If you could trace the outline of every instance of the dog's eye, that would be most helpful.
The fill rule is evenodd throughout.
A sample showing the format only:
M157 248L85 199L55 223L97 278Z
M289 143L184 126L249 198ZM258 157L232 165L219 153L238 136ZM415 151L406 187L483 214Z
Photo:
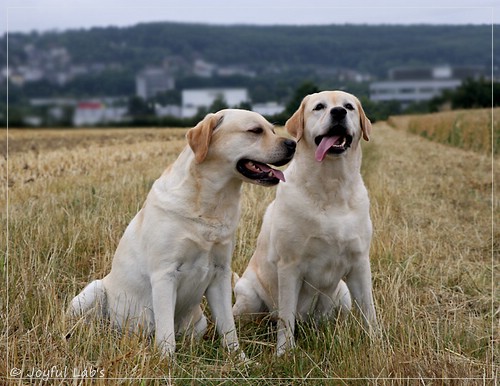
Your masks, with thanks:
M256 128L254 128L247 131L255 134L261 134L263 133L263 129L259 127Z
M321 103L318 103L314 108L314 109L312 110L317 111L321 110L325 108L325 105Z
M352 104L348 103L343 106L347 109L352 111L353 109L354 111L354 108Z

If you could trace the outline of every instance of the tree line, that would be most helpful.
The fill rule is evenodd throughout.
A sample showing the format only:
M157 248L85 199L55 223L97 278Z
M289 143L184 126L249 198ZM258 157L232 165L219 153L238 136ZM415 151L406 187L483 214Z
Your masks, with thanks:
M326 67L331 68L346 68L369 73L383 78L391 67L405 65L423 65L445 63L452 65L471 64L488 66L491 62L491 52L492 30L491 25L434 26L428 25L378 25L272 26L252 26L244 25L226 26L164 22L140 24L132 27L111 27L28 34L9 34L9 60L11 64L22 61L25 56L23 49L26 44L31 44L41 49L48 49L52 47L65 47L76 63L120 63L126 71L136 72L146 65L159 65L168 56L178 56L190 61L200 58L212 63L246 65L261 73L278 69ZM6 52L0 50L0 60L5 64Z

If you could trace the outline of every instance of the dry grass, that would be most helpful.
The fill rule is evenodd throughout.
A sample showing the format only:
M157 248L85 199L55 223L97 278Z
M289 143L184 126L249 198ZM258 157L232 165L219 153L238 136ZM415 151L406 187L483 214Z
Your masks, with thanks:
M17 367L22 375L8 380L13 384L42 384L42 380L27 378L32 370L53 372L50 384L85 384L88 379L62 380L59 376L92 375L96 384L288 384L318 384L453 384L460 385L493 384L498 374L498 297L493 292L498 270L492 248L498 253L499 230L492 231L492 214L498 220L498 201L492 202L492 160L487 155L441 145L379 122L374 128L373 140L364 145L363 171L370 195L375 232L372 247L372 263L375 297L383 334L381 341L369 342L354 316L343 323L325 323L316 327L305 324L298 326L297 351L286 359L274 358L275 327L266 321L239 327L240 342L255 363L245 366L234 362L222 348L212 326L202 342L179 341L176 362L163 361L149 340L133 335L121 335L100 322L72 327L63 323L62 312L70 299L92 279L101 277L109 271L112 255L123 230L141 205L152 183L185 145L183 130L122 130L45 132L29 131L10 131L9 180L8 263L2 246L0 268L7 284L0 289L2 314L1 320L0 373L4 379ZM241 274L253 250L265 208L272 198L275 190L247 185L244 193L243 210L232 267ZM495 173L499 170L499 159L494 159ZM1 159L4 177L7 163Z
M494 109L459 110L423 115L391 116L388 121L393 127L407 130L413 133L438 142L478 152L491 153L493 147L495 154L500 153L500 108ZM494 135L492 140L492 127Z

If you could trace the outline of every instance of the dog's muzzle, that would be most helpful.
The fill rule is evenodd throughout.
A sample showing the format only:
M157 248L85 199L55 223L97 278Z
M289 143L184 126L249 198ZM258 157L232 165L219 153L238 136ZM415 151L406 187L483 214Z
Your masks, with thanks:
M269 186L278 184L281 181L285 182L285 178L283 172L273 168L264 162L248 159L242 159L237 162L236 168L238 172L255 183L262 185ZM292 159L295 152L296 142L290 139L285 139L282 144L285 150L285 153L284 157L276 161L268 162L275 166L282 166L288 163Z
M315 142L317 146L315 154L315 159L319 162L323 161L327 154L339 155L345 152L351 145L353 138L348 132L348 128L345 125L345 118L347 114L346 108L338 106L332 108L329 113L330 113L331 126L326 134L320 135L315 138Z
M353 138L348 132L347 128L345 126L338 124L334 124L329 130L326 134L315 137L315 142L318 147L317 148L315 154L315 159L319 162L323 161L327 154L339 155L345 152L350 146L352 142Z

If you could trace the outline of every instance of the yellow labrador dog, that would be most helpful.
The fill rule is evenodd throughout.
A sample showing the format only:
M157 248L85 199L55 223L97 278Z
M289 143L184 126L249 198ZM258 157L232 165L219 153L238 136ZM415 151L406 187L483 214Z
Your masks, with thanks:
M235 233L240 214L240 195L243 181L268 186L275 185L284 180L283 173L267 165L279 166L290 162L295 150L295 141L277 136L272 125L259 114L245 110L228 109L206 116L198 125L187 132L188 144L177 159L154 183L142 208L127 227L114 255L110 273L101 280L94 280L77 296L72 300L68 310L70 316L84 315L91 309L96 309L100 316L110 318L113 325L123 329L138 329L147 333L156 332L156 341L165 356L175 352L175 334L188 332L200 337L205 333L207 322L200 305L202 297L206 295L217 329L229 351L239 350L239 346L232 311L231 269L230 265Z
M237 316L267 312L278 313L277 355L281 355L294 346L294 332L295 320L307 317L329 317L339 306L346 311L351 309L351 295L361 312L368 327L376 327L376 317L372 294L371 273L369 255L372 227L369 212L369 198L360 174L361 158L360 138L368 140L372 126L366 116L358 99L353 95L339 91L327 91L305 96L298 110L286 123L287 131L298 140L297 150L294 158L285 172L287 183L278 187L276 197L267 209L255 251L245 272L235 285L236 302L232 313Z

